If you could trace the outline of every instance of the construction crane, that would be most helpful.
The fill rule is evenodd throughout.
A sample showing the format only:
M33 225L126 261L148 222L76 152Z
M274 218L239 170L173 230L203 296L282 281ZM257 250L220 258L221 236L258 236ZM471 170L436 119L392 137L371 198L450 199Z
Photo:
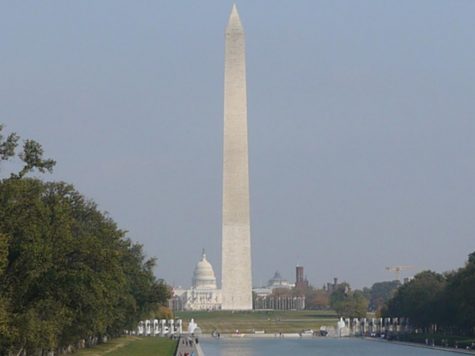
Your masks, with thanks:
M394 272L396 276L396 281L397 279L400 283L401 281L401 271L411 269L416 267L413 265L399 265L397 266L391 266L385 267L386 270L390 272Z

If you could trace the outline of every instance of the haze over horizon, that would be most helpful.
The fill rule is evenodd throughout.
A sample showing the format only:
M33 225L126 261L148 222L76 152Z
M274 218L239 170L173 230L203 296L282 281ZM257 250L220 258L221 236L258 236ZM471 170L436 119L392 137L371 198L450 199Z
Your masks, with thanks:
M474 1L382 1L370 0L274 2L245 0L236 3L246 32L253 285L264 285L276 270L293 282L295 264L303 265L310 283L318 288L335 277L358 288L394 278L384 267L396 265L416 265L402 277L427 269L441 272L461 267L475 247L475 161L475 45ZM64 180L98 203L133 240L143 243L148 255L158 257L157 275L172 284L189 287L194 267L204 247L220 281L224 34L232 2L106 1L96 2L5 2L0 4L0 121L7 131L40 141L47 155L58 162L52 175L41 175L43 180ZM1 177L6 176L7 166L2 164Z

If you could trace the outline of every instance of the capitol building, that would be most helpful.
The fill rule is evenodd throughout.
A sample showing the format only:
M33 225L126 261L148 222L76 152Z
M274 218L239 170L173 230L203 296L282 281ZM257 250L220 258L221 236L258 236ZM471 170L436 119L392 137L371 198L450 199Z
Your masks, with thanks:
M189 289L182 289L178 288L173 290L174 295L170 301L170 306L172 310L220 310L222 305L222 297L221 290L217 288L215 273L211 264L206 258L206 255L203 249L201 258L194 270L192 281L192 287Z
M222 290L217 288L216 277L212 266L206 257L204 249L201 256L194 269L191 288L187 289L179 288L174 288L172 297L169 301L169 307L174 311L213 311L222 309ZM293 295L290 291L296 286L287 280L277 271L265 286L252 289L255 297L254 304L254 309L263 310L301 310L305 309L305 297ZM303 267L297 266L297 284L300 277L303 281ZM280 295L273 295L276 289L281 291ZM282 294L286 289L288 292Z

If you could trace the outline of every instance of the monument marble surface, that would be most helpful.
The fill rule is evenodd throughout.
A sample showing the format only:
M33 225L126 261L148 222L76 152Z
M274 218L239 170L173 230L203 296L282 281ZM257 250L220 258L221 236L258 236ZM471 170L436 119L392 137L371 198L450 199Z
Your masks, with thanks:
M225 49L224 112L223 182L222 240L222 310L252 310L252 288L250 226L248 156L247 102L246 91L245 40L244 31L235 4L231 12L226 30Z

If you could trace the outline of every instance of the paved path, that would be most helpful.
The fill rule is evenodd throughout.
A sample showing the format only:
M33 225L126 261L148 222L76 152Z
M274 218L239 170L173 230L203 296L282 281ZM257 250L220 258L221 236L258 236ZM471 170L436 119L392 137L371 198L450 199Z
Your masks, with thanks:
M196 337L191 336L187 335L181 335L178 341L178 347L175 356L204 356L204 354L199 343L199 339Z

